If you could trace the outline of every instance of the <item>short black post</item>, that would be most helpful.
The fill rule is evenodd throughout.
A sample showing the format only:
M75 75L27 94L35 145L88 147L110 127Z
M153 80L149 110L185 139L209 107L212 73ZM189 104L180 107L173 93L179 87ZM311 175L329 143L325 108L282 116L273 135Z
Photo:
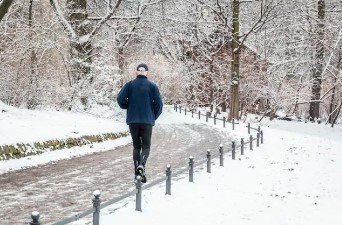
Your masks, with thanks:
M175 105L175 109L176 113L178 111L177 108L178 110L178 105L176 103Z
M261 143L262 145L264 141L263 138L263 131L261 129L260 134Z
M200 115L200 111L198 111L198 119L200 119L201 113Z
M235 141L233 141L232 144L232 159L235 160L235 152L236 154L235 150L236 152L235 145Z
M100 201L101 203L100 196L101 194L99 190L97 190L93 192L94 198L92 199L94 212L93 213L93 225L99 225L100 223Z
M206 122L208 122L208 113L206 113Z
M258 131L257 136L257 142L256 146L259 147L259 145L260 133Z
M185 110L185 115L187 115L187 110L185 106L184 112Z
M211 154L210 150L207 150L207 172L210 173L211 173Z
M135 183L136 185L136 209L134 210L138 211L142 211L141 203L142 201L142 185L141 178L142 180L141 176L137 176L136 179Z
M224 159L223 150L223 146L221 143L219 147L220 159L220 166L224 166Z
M166 178L167 176L166 183L166 195L171 195L171 173L172 175L171 169L171 165L168 164L166 170Z
M39 221L40 214L38 213L40 212L35 211L31 213L31 215L32 221L28 224L33 225L41 225Z
M181 108L182 110L181 106L179 106L179 111L181 115Z
M189 182L193 182L194 168L194 159L191 155L189 158Z
M244 155L244 138L241 138L241 155Z
M250 134L250 123L248 123L248 134Z
M225 127L225 121L226 123L225 119L226 120L224 116L223 118L223 127Z
M254 136L250 135L250 150L253 150L253 137Z
M235 130L235 121L236 120L232 119L232 130Z
M214 116L214 125L216 125L216 113Z
M191 113L192 111L192 119L194 116L194 111L192 109Z

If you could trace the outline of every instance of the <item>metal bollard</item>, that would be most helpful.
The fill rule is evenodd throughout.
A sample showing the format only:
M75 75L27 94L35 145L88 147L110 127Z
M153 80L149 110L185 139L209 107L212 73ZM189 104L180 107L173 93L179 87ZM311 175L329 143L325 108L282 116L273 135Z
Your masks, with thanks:
M253 150L253 137L254 136L250 135L250 150Z
M262 145L264 141L263 138L263 131L261 129L260 134L261 139L261 143Z
M176 103L175 105L175 109L176 113L178 111L177 108L178 110L178 105Z
M194 160L193 156L190 156L189 159L189 182L193 182L194 168Z
M235 121L236 120L232 119L232 130L235 130Z
M136 187L136 209L134 210L139 211L141 212L142 210L141 206L142 198L142 185L141 178L142 180L141 176L137 176L135 183Z
M207 172L210 173L211 173L211 154L210 150L207 150Z
M259 147L259 145L260 133L258 131L257 136L257 145L255 146Z
M206 122L208 122L208 113L206 113Z
M241 155L244 155L244 138L241 138Z
M92 199L94 211L93 214L93 225L99 225L100 223L100 202L101 202L100 198L101 192L98 190L97 190L93 192L94 198Z
M233 141L232 144L232 159L235 160L235 152L236 154L235 150L236 152L235 145L235 141Z
M179 106L179 111L181 115L181 108L182 110L181 106Z
M200 119L200 115L201 115L199 110L198 113L198 119Z
M194 111L192 109L192 119L194 116Z
M225 129L225 121L226 123L225 119L226 120L224 116L223 118L223 126Z
M31 225L40 225L39 219L40 215L38 211L35 211L31 213L32 222L28 223Z
M214 115L214 125L216 125L216 115Z
M166 177L167 175L166 184L166 195L171 195L171 176L172 172L171 169L171 165L168 164L166 170Z
M185 107L184 112L185 110L185 115L187 115L187 109Z
M224 161L223 150L223 146L221 143L219 147L220 159L220 166L224 166Z
M247 128L248 126L248 134L250 134L250 124L249 122Z

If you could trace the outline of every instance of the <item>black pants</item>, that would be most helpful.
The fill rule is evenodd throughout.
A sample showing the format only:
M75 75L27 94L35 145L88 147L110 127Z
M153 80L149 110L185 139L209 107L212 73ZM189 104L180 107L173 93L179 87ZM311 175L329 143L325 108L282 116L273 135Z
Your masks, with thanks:
M135 169L140 165L142 165L145 167L148 156L149 156L150 150L152 131L152 125L144 124L130 124L129 127L133 142L134 149L133 152L133 158Z

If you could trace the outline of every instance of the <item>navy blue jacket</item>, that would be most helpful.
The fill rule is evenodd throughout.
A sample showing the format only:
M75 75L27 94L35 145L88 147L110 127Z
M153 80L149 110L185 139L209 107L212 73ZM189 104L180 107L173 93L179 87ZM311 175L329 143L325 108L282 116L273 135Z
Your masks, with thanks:
M124 86L119 93L117 99L119 106L123 109L127 109L127 114L126 123L129 124L137 123L154 125L155 122L162 112L163 103L162 103L158 87L152 82L148 80L146 76L138 75L135 79L128 82Z

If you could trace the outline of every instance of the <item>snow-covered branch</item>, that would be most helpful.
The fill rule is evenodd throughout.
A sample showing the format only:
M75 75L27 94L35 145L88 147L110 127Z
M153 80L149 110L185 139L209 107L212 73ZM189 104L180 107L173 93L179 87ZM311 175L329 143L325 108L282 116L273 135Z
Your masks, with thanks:
M54 10L58 17L58 18L63 26L66 30L70 38L74 40L77 39L77 35L75 31L74 30L71 25L64 16L59 5L58 0L50 0L51 5L52 5Z

